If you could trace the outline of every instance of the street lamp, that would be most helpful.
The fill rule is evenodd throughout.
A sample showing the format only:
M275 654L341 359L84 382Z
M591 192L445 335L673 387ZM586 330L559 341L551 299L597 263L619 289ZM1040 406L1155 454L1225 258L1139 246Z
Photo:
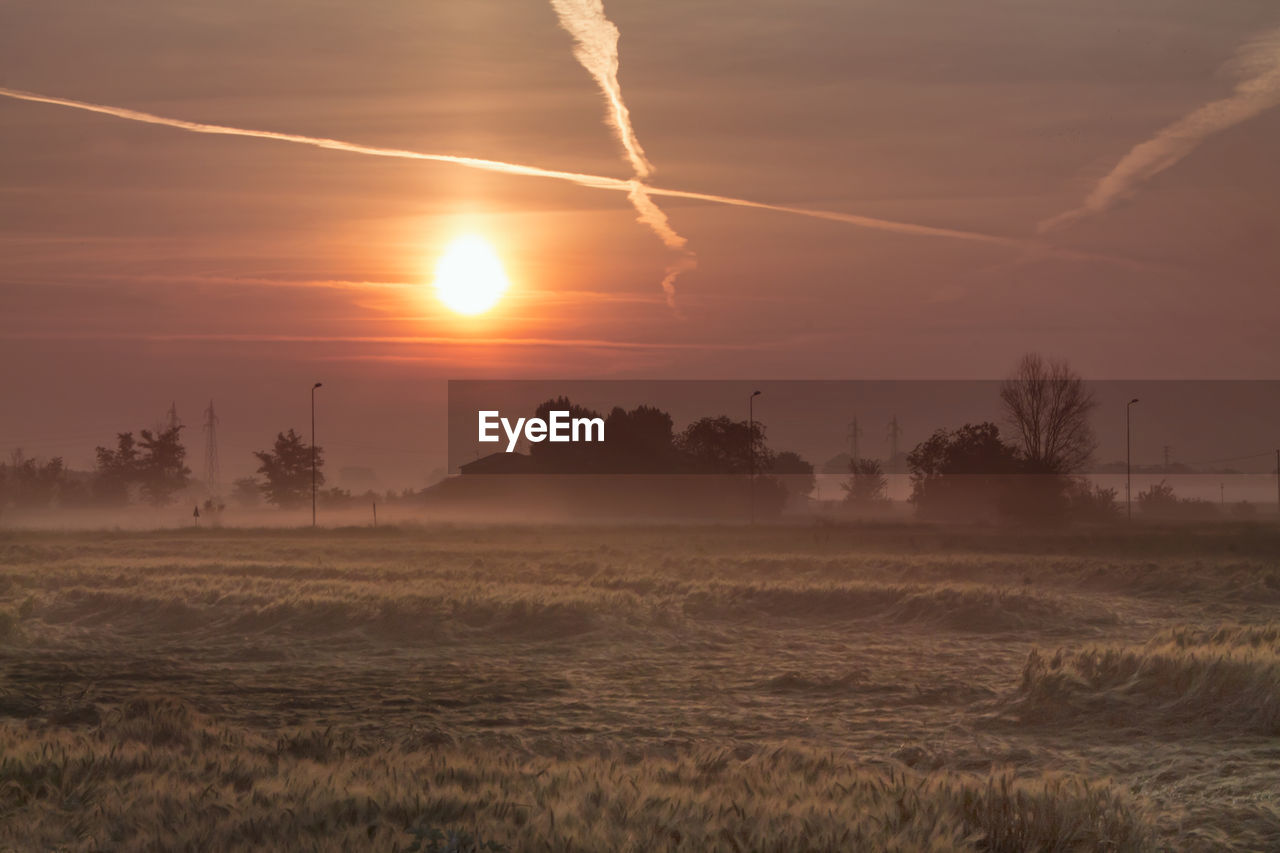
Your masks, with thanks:
M315 390L323 386L321 382L316 382L311 389L311 454L312 506L312 527L316 527L317 469L315 415Z
M1132 519L1131 473L1131 406L1139 402L1139 398L1134 398L1126 405L1126 497L1127 519L1130 523Z
M753 412L754 398L761 395L761 391L757 390L749 396L749 430L748 434L749 450L749 491L750 513L750 522L754 526L755 520L754 485L755 468L754 439L754 416Z

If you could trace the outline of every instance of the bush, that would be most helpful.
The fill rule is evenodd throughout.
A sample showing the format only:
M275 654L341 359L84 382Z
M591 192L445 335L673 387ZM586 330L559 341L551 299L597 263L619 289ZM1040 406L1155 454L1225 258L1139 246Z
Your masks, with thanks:
M1219 514L1219 506L1213 502L1197 498L1178 498L1172 486L1163 480L1136 495L1135 501L1143 514L1156 518L1188 520L1217 518Z

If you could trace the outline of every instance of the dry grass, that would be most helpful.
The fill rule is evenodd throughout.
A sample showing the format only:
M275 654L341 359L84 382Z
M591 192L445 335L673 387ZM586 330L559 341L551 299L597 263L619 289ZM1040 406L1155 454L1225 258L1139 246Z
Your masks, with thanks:
M378 748L328 731L291 731L273 739L220 727L181 703L138 698L124 704L88 732L3 730L0 793L6 819L0 827L0 842L9 847L82 850L271 849L348 850L405 850L429 830L465 835L504 850L728 851L915 850L1145 850L1152 832L1128 798L1107 785L1067 775L1022 780L1007 771L986 776L861 769L846 759L790 746L757 752L703 749L671 756L618 753L556 759L516 751L422 750L409 743Z
M1040 720L1095 713L1111 722L1132 725L1154 722L1175 723L1269 736L1280 735L1280 622L1260 625L1223 627L1211 630L1172 628L1139 647L1092 646L1073 652L1059 651L1049 657L1033 650L1024 669L1018 707L1025 719Z
M473 528L0 535L0 849L445 849L450 832L517 850L954 850L1268 849L1280 846L1280 812L1265 792L1278 788L1275 559L1280 542L1264 531L1141 532L1120 543L1113 533L1033 536L889 526L834 528Z

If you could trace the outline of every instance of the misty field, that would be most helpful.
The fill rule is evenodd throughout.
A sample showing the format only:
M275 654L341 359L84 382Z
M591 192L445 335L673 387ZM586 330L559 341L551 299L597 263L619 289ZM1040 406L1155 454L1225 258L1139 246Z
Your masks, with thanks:
M0 850L684 850L691 851L1280 849L1280 531L1253 525L1032 534L855 525L787 527L414 527L323 531L197 530L144 533L0 532Z

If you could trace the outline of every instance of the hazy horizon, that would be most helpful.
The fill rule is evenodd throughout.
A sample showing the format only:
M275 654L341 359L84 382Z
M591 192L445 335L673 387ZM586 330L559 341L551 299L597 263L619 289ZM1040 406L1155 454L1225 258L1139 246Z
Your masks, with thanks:
M3 319L0 445L86 467L95 444L162 419L172 401L190 426L214 399L227 469L287 427L306 428L309 384L322 380L320 440L332 467L372 466L390 487L417 485L441 462L445 379L530 377L778 379L1002 377L1025 350L1066 358L1087 378L1275 378L1280 249L1270 224L1278 139L1276 13L1266 2L1071 5L1045 0L1019 6L984 1L953 12L919 2L697 5L610 2L607 13L620 32L618 82L656 186L994 237L992 244L654 195L671 233L643 227L625 195L549 180L223 136L204 136L61 107L0 98L0 281L10 306ZM507 162L629 181L635 173L607 118L600 87L574 58L574 40L550 4L225 4L201 9L144 1L67 9L11 0L0 5L0 87L221 125ZM432 265L461 231L477 231L494 245L513 286L488 314L463 318L433 296ZM673 310L661 282L675 270Z

